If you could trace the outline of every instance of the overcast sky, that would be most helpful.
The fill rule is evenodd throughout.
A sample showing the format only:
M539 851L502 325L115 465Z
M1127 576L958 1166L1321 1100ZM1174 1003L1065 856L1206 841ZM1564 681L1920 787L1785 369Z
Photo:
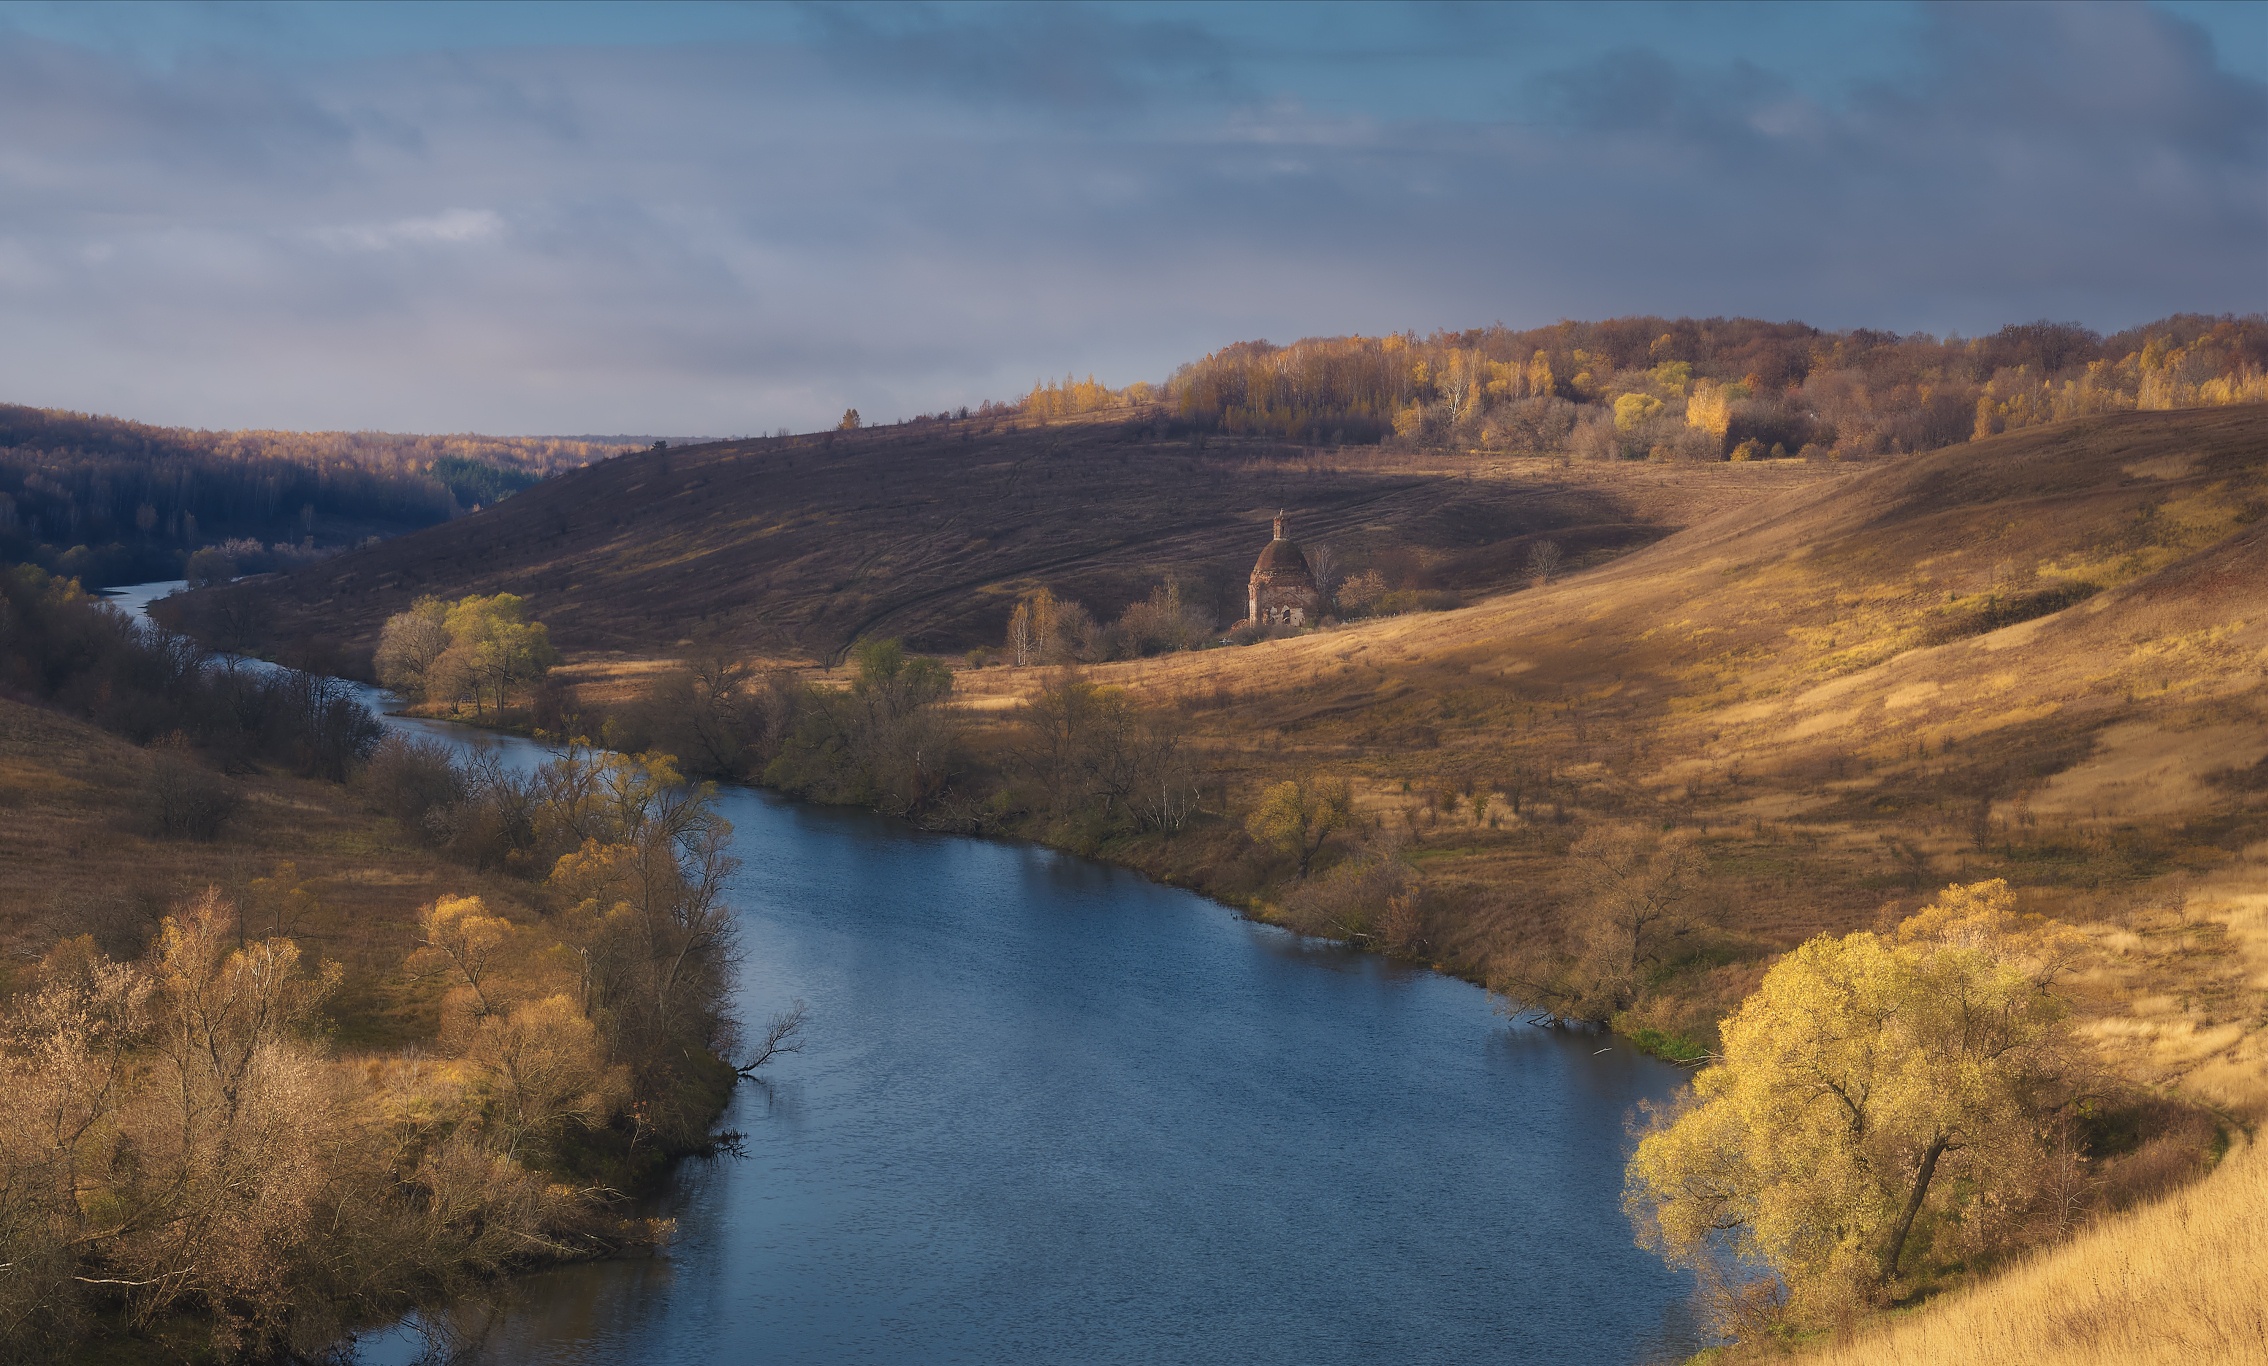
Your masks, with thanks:
M1227 341L1652 314L1739 314L1967 335L2045 316L2110 330L2171 312L2268 310L2268 4L2146 5L1066 6L0 5L0 399L202 426L738 434L827 423L848 404L879 420L1021 391L1042 373L1151 380Z

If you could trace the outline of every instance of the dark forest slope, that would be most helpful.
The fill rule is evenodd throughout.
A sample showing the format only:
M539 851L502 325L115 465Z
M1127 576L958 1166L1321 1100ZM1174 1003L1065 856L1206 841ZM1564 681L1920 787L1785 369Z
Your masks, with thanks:
M418 436L376 432L217 431L160 426L81 413L0 403L0 564L22 560L98 585L178 577L192 551L217 545L246 571L313 559L369 537L396 535L499 501L553 471L583 465L625 449L626 438Z

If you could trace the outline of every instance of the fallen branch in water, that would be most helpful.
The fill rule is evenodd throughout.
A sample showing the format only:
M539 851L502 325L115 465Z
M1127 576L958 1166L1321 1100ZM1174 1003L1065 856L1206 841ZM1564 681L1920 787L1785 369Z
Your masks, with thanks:
M800 999L793 1002L790 1008L774 1015L767 1025L765 1033L750 1060L736 1068L741 1077L753 1077L757 1071L779 1056L801 1052L803 1047L802 1030L809 1017L808 1005Z

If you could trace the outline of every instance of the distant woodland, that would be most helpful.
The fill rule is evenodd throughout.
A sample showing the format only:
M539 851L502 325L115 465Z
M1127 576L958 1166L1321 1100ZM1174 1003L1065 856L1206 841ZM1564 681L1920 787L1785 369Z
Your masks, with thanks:
M1122 390L1068 378L1037 385L1022 403L1025 413L1048 420L1125 405L1158 405L1196 429L1328 445L1380 443L1630 459L1747 459L1797 455L1847 457L1919 451L2071 417L2268 401L2268 319L2179 315L2107 336L2074 324L2032 323L1970 340L1859 329L1834 333L1794 322L1636 317L1546 327L1305 339L1284 347L1261 341L1236 343L1177 370L1161 389L1141 383Z
M0 562L28 562L96 585L181 577L190 555L203 548L218 551L229 573L275 570L361 541L439 523L509 496L550 473L591 463L628 448L601 440L402 435L362 432L211 431L171 428L61 411L0 404Z

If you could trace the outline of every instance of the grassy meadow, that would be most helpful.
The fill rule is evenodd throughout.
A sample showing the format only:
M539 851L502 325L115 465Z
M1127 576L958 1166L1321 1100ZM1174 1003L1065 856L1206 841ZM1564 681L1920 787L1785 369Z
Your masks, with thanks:
M2268 813L2255 767L2268 752L2259 682L2268 603L2268 451L2259 408L2129 417L2029 431L1868 469L1731 510L1595 570L1456 611L1405 616L1255 645L1090 668L1086 676L1182 715L1235 803L1298 770L1346 775L1379 833L1401 843L1432 891L1424 955L1484 981L1522 975L1524 947L1549 941L1569 893L1560 870L1574 831L1592 820L1662 823L1694 831L1708 859L1706 942L1660 981L1627 1023L1707 1041L1711 1022L1752 987L1764 959L1809 935L1890 924L1946 883L2007 876L2032 908L2086 927L2099 949L2081 984L2094 1038L2123 1071L2250 1115L2268 1101L2258 992L2268 984L2268 900L2257 892L2268 857ZM1004 730L1046 670L964 670L956 692L973 720ZM2051 615L1994 626L1999 617L2072 581L2095 591Z
M240 792L242 803L219 838L205 841L158 837L144 813L158 756L95 727L40 707L0 698L0 924L11 987L29 982L30 970L57 940L87 933L114 958L137 955L160 921L213 887L243 910L248 937L280 935L303 942L309 957L338 961L346 971L331 1006L340 1048L377 1050L431 1041L439 1029L443 982L410 974L404 968L417 943L419 909L443 895L475 895L530 915L516 881L445 862L366 810L360 794L336 784L270 773L227 779Z

